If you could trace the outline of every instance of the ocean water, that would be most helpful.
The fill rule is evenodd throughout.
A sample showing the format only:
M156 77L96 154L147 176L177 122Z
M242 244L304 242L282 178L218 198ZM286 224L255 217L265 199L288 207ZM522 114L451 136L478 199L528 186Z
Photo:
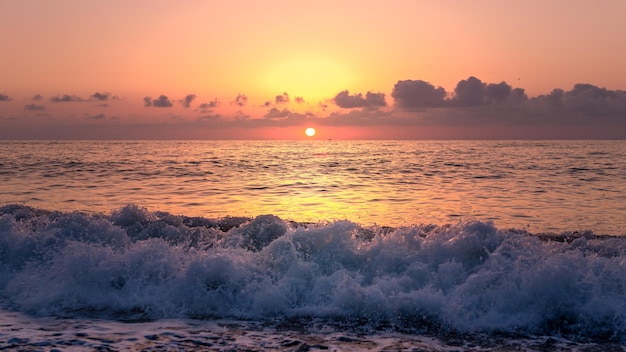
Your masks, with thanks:
M275 215L283 219L304 222L347 220L366 226L407 226L419 224L443 224L472 219L492 221L500 228L527 229L533 233L573 231L592 231L597 234L626 235L626 141L616 141L279 141L275 142L245 141L156 141L106 142L98 141L26 142L0 141L0 204L20 204L56 211L110 212L129 204L180 215L209 217Z
M0 348L23 350L238 350L387 350L462 351L519 350L622 351L626 340L626 199L626 141L419 141L187 142L168 141L106 142L97 141L36 142L0 141Z

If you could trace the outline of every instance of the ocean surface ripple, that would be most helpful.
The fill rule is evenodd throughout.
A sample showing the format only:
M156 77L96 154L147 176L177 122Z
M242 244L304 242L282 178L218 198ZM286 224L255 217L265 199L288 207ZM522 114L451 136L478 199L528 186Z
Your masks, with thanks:
M221 217L269 214L300 222L347 220L363 225L404 226L419 224L443 224L474 219L494 222L499 228L517 228L535 232L592 231L597 234L626 235L626 141L0 141L0 205L19 204L60 211L106 212L130 204L187 216Z

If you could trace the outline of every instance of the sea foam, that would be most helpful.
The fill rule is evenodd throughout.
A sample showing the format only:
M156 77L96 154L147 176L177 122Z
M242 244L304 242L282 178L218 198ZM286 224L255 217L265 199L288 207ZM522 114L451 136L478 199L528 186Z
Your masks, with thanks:
M172 318L269 320L284 319L317 319L340 324L423 332L455 331L465 333L559 334L582 339L626 340L626 243L622 237L601 237L591 234L532 234L523 230L499 229L489 222L468 221L445 225L415 225L396 228L380 227L362 227L353 222L295 223L270 215L247 218L206 219L151 211L131 205L106 214L66 213L46 211L18 205L0 207L0 294L2 308L40 316L126 320L154 320Z

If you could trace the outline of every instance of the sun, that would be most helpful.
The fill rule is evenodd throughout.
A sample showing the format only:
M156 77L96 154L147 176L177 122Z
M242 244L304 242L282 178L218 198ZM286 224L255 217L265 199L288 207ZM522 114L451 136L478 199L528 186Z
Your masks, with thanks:
M308 128L306 128L305 133L308 137L311 137L315 135L316 134L316 130L314 128L310 127Z

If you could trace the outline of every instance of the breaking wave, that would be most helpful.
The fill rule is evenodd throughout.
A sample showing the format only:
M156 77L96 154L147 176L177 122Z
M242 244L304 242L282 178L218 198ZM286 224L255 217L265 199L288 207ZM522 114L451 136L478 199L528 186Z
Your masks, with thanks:
M626 341L626 243L624 238L596 236L592 233L532 234L523 230L499 229L489 222L469 221L446 225L415 225L396 228L380 227L362 227L350 221L295 223L270 215L262 215L255 218L231 217L216 219L182 216L150 211L130 204L109 214L65 213L37 209L21 205L8 205L0 208L0 306L6 310L19 311L38 316L87 317L121 320L152 320L170 318L216 319L230 318L260 321L318 319L339 324L422 332L454 331L464 333L556 334L583 339Z

